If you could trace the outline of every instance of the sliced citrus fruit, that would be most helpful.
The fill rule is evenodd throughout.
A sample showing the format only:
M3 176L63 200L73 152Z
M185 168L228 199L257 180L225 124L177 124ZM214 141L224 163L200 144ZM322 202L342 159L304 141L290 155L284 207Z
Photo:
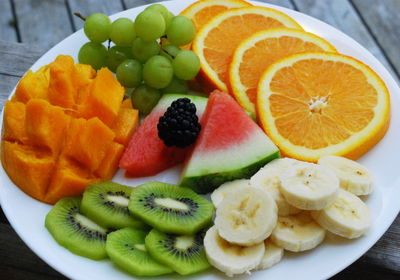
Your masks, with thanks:
M201 0L193 3L179 14L186 16L192 20L196 28L196 32L205 24L212 18L218 14L223 12L229 9L235 8L239 8L248 6L252 6L251 4L245 1L239 0Z
M303 160L314 162L324 155L337 155L356 159L372 148L385 134L389 125L390 113L390 100L389 93L383 81L372 69L356 59L341 54L319 52L296 54L283 59L273 64L264 72L259 81L256 106L259 120L261 125L269 136L279 147L284 155Z
M200 74L199 77L202 83L208 88L217 88L223 91L227 91L228 69L234 51L241 41L253 34L264 29L283 27L287 27L297 29L302 29L300 25L290 17L283 13L273 9L262 7L246 7L244 8L234 9L223 12L214 17L200 29L193 42L192 49L199 57L201 64Z
M313 34L299 30L284 28L279 28L275 29L269 29L258 32L241 42L234 52L229 69L229 79L228 83L229 91L243 108L250 112L255 113L255 106L258 82L260 77L267 67L275 62L287 56L298 53L327 51L328 52L336 52L336 49L329 43L323 39Z

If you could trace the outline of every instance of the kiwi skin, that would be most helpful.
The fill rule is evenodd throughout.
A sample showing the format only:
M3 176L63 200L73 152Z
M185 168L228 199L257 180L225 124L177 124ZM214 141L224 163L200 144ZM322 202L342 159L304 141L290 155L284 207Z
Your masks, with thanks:
M130 199L128 207L131 213L142 220L147 224L163 232L174 234L181 234L190 235L197 232L211 223L214 210L214 206L211 202L189 189L180 187L175 185L154 181L139 186L133 189ZM181 204L189 205L186 210L174 208L168 208L168 206L160 206L156 200L160 198L170 198Z
M84 192L81 205L81 212L100 225L107 228L117 229L127 227L131 227L143 229L148 229L148 226L141 220L132 216L127 207L131 193L133 188L110 181L103 182L90 185ZM109 197L118 197L121 202L119 203L109 200ZM120 204L126 200L126 205Z
M101 227L89 219L80 214L80 209L81 197L76 197L74 198L64 198L58 201L45 218L45 226L53 237L59 244L75 254L91 259L98 260L106 258L107 254L105 249L107 234L107 229Z
M155 276L172 273L172 269L158 262L153 258L150 255L145 248L145 238L148 232L128 227L110 233L107 238L106 247L107 253L111 260L118 266L127 272L135 276Z
M203 243L204 235L204 230L195 235L187 236L167 234L154 229L145 237L145 242L146 248L150 255L159 262L168 266L181 275L187 275L197 273L208 269L210 265L207 259ZM176 247L179 237L188 240L193 239L192 244L185 249ZM187 243L188 241L182 242Z

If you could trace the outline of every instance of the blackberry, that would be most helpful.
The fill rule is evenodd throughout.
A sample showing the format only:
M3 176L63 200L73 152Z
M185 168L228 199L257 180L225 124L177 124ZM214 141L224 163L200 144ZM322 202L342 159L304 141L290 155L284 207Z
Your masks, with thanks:
M168 146L185 147L194 143L200 131L201 127L196 114L196 105L187 98L179 98L171 103L164 115L160 117L157 125L159 138Z

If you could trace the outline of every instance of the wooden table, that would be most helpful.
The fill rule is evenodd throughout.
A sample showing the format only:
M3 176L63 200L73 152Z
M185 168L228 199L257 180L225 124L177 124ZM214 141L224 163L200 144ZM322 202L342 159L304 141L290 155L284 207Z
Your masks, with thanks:
M70 15L72 11L78 11L85 15L95 12L110 14L126 9L157 1L135 0L19 0L0 0L0 101L2 105L10 92L27 69L49 48L82 26L81 20ZM387 68L398 81L400 70L400 18L398 13L400 9L400 0L267 0L266 2L291 8L320 19L334 26L351 36L372 52ZM27 280L66 279L36 256L20 239L12 229L2 211L0 211L0 278L10 280ZM352 265L331 279L372 279L400 279L400 215L382 238L368 252Z

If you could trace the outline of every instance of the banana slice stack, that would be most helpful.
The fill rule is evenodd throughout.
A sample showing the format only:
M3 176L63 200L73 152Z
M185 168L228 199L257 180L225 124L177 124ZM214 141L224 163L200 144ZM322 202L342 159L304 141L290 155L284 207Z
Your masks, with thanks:
M211 196L212 201L217 209L214 224L206 233L204 240L207 257L212 265L229 276L270 268L281 260L285 250L293 252L300 252L313 249L323 242L327 231L345 238L351 239L359 237L366 233L371 224L371 214L367 206L357 195L369 195L373 189L373 176L365 167L354 161L336 156L326 156L319 159L318 164L309 163L287 158L278 159L271 162L261 169L247 181L243 179L225 183L213 192Z

